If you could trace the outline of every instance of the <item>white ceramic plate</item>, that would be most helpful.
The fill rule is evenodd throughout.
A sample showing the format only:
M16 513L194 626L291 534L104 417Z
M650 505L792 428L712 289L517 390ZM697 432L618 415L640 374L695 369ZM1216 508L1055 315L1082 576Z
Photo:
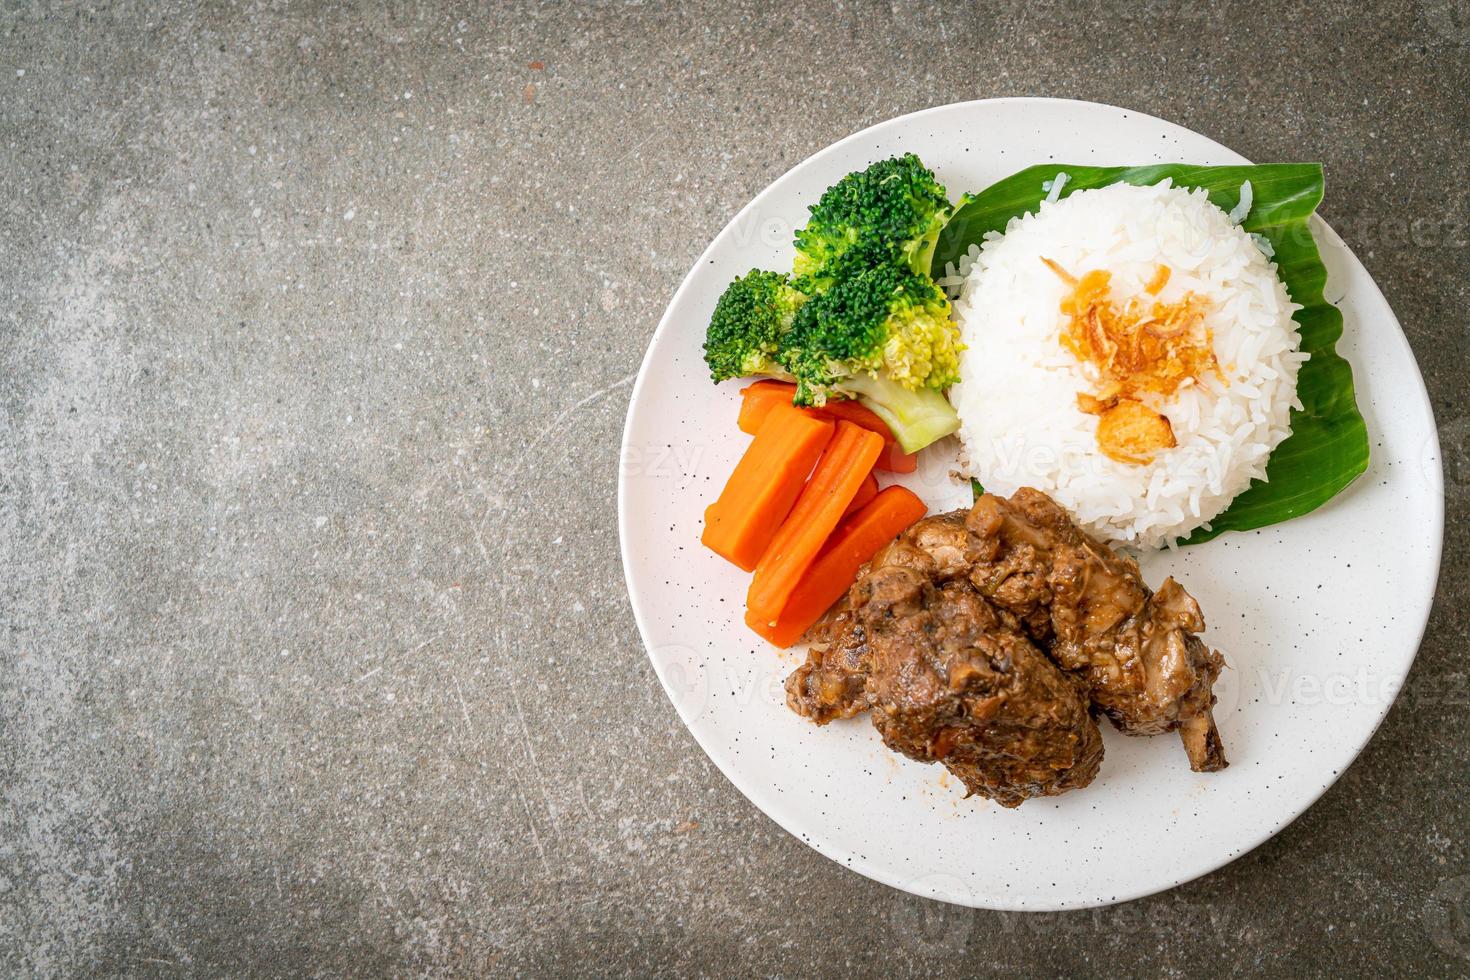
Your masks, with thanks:
M890 120L836 143L792 169L752 201L711 244L682 283L656 332L637 379L624 434L618 503L622 551L632 606L652 663L689 731L729 779L772 819L821 853L864 875L920 895L987 908L1053 910L1101 905L1158 892L1218 868L1269 838L1311 805L1351 763L1384 717L1415 656L1433 595L1441 547L1443 500L1436 431L1421 376L1395 317L1362 265L1324 223L1314 225L1329 273L1328 295L1346 315L1339 351L1352 363L1374 453L1369 471L1327 507L1285 524L1147 558L1142 567L1151 584L1172 573L1199 599L1209 624L1204 640L1227 655L1216 714L1231 765L1222 774L1192 774L1177 737L1124 738L1103 723L1106 755L1099 777L1084 790L1006 810L980 798L966 800L957 779L886 751L866 717L818 728L785 709L782 681L803 657L776 651L749 632L740 619L749 577L699 546L703 508L715 497L749 440L735 429L739 383L711 386L701 359L702 334L717 298L731 278L754 267L789 268L791 236L823 189L846 173L905 150L919 154L957 198L1035 163L1053 161L1097 165L1246 163L1241 156L1201 135L1146 115L1097 104L1043 99L1004 99L949 105ZM909 484L938 512L969 503L968 490L947 477L954 460L931 448Z

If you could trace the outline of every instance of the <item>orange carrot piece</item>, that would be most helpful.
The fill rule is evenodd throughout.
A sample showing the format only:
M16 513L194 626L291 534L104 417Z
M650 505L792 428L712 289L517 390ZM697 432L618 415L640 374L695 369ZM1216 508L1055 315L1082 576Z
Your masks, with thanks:
M760 621L754 614L747 610L744 615L746 625L753 631L769 642L783 649L786 648L776 642L776 626Z
M835 419L845 420L882 436L887 443L893 441L894 437L888 426L878 415L855 400L834 398L827 401L819 411Z
M726 484L718 500L706 509L702 544L744 570L753 571L803 489L806 478L832 438L835 426L832 421L813 417L794 408L778 408L768 415Z
M904 453L896 441L885 441L884 448L874 468L896 473L911 473L917 469L917 454Z
M869 473L860 486L857 492L842 515L842 519L846 519L850 515L868 504L871 500L877 496L879 489L876 478L873 474Z
M746 620L758 633L780 648L786 648L798 641L854 583L860 567L905 529L924 516L926 507L922 500L904 487L893 486L882 491L866 506L842 522L813 561L792 593L774 626Z
M792 405L797 387L791 383L772 380L760 380L742 389L742 407L738 424L742 431L752 432L771 405L777 403ZM820 407L813 407L811 411L836 419L844 419L883 436L887 442L894 439L886 423L876 414L855 400L834 397Z
M758 563L747 597L747 609L761 621L775 623L792 590L818 553L867 476L882 449L883 441L879 435L846 421L838 421L832 438L806 485Z
M913 472L917 466L916 455L904 453L886 424L881 418L856 401L833 399L821 408L802 409L819 417L846 420L877 433L884 438L885 447L875 467L881 470L902 473ZM742 431L753 434L772 408L778 404L792 405L796 385L772 380L761 380L742 389L742 403L736 424Z
M793 382L785 381L774 378L758 378L745 388L742 393L754 391L785 391L789 396L794 394L796 386Z
M770 411L777 406L788 406L797 392L797 386L777 381L759 381L739 391L739 417L734 421L741 431L755 433ZM817 414L809 408L802 408L809 414Z
M771 393L778 394L784 394L789 404L794 397L796 387L795 383L766 378L755 381L742 390L742 395Z

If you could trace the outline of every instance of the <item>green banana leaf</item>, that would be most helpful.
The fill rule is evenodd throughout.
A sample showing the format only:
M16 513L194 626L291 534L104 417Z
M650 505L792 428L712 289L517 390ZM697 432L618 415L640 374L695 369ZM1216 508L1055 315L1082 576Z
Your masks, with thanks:
M1323 297L1326 272L1307 222L1322 198L1324 188L1321 164L1281 164L1250 166L1194 166L1167 164L1128 168L1106 168L1047 164L1030 168L990 186L962 206L943 229L931 267L936 277L990 231L1002 231L1012 217L1036 210L1047 194L1041 185L1064 171L1068 176L1061 195L1120 182L1147 186L1169 177L1175 186L1206 189L1212 202L1226 211L1236 207L1244 180L1251 183L1254 200L1242 228L1270 240L1280 276L1294 302L1303 306L1295 315L1304 350L1311 355L1298 374L1298 394L1304 409L1292 413L1292 434L1275 449L1268 463L1265 481L1256 481L1205 529L1196 532L1180 544L1197 544L1228 530L1246 530L1282 522L1315 509L1340 492L1366 470L1369 456L1366 426L1356 404L1351 366L1334 351L1343 323L1341 312Z

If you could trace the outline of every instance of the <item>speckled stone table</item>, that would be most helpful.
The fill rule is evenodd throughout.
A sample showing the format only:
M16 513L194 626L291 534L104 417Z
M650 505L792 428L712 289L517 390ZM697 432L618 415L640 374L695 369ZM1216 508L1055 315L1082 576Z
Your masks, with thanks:
M1068 0L973 6L894 3L457 7L405 1L351 11L320 4L57 3L17 0L0 9L0 974L209 975L527 973L1054 975L1463 974L1470 969L1470 690L1463 655L1470 628L1470 410L1467 362L1470 12L1463 1L1189 6ZM624 593L614 521L618 439L632 379L658 316L694 256L750 196L811 151L870 123L932 104L1016 93L1079 97L1134 107L1197 129L1258 160L1322 158L1331 187L1324 211L1377 277L1420 356L1445 443L1449 527L1438 601L1408 687L1367 751L1318 805L1269 844L1202 881L1120 908L1039 917L969 911L907 897L830 864L755 811L707 761L676 718L645 660Z

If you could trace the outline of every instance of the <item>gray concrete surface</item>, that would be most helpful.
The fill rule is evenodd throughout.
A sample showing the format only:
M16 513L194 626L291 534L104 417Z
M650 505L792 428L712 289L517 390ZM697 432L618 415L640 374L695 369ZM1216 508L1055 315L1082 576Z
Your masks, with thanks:
M1467 364L1470 11L1463 1L1198 6L1070 0L943 8L910 2L782 5L448 6L408 0L350 11L326 4L16 3L0 5L0 974L450 974L454 973L1083 975L1464 975L1470 968L1470 852L1467 847L1470 417ZM614 525L616 453L630 382L658 316L694 256L746 200L807 153L872 122L928 105L1013 93L1092 98L1163 115L1263 160L1321 157L1332 187L1324 210L1377 276L1420 357L1447 445L1449 528L1439 599L1409 687L1362 758L1313 810L1268 845L1201 881L1115 910L1029 917L957 910L904 896L834 866L779 830L723 780L684 731L647 666L625 597Z

